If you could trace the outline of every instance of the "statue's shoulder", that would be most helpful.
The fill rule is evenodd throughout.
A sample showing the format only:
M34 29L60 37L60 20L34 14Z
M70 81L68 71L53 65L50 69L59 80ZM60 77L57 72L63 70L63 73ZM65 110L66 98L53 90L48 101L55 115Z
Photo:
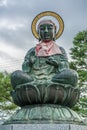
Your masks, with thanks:
M68 60L67 54L64 48L60 46L59 45L59 49L61 50L63 56Z
M59 50L60 49L62 53L66 53L65 49L63 47L59 46Z
M26 55L26 56L31 55L35 53L35 47L34 47L29 50L28 51Z
M29 50L28 51L26 54L24 60L25 58L25 60L29 58L30 56L35 55L35 47L34 47Z
M30 50L28 50L27 54L31 54L31 53L35 52L35 47L31 48Z

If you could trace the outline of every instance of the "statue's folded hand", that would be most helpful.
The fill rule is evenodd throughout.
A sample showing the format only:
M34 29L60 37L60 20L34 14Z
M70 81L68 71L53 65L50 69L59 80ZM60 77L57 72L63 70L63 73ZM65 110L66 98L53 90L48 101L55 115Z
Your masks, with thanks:
M46 61L46 63L52 65L56 67L58 67L59 64L58 63L53 57L49 57Z

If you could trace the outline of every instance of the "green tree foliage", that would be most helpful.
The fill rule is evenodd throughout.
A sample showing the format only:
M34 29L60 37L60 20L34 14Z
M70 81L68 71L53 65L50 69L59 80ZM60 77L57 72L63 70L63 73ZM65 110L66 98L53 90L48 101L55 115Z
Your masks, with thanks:
M70 52L72 60L70 64L70 67L78 72L79 78L79 82L78 82L81 92L80 99L78 105L74 108L78 110L77 111L83 115L86 115L87 117L87 93L86 95L87 89L87 30L80 32L74 37L73 44L73 48L71 48L71 54Z
M14 104L10 95L10 92L12 88L10 81L10 74L9 74L5 72L4 73L0 73L0 116L1 118L4 114L6 116L7 115L11 113L12 113L12 112L17 106Z

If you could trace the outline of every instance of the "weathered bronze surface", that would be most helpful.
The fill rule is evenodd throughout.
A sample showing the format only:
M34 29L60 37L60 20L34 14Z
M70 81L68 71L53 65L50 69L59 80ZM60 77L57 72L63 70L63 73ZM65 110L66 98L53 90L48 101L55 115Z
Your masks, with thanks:
M22 67L22 71L18 70L12 73L11 78L11 82L13 87L13 91L11 93L13 100L15 104L21 107L21 109L14 114L14 116L7 122L15 122L15 121L20 123L26 122L30 123L34 121L35 122L42 121L42 120L46 121L46 120L54 122L71 121L72 123L74 119L76 123L76 121L80 123L82 119L75 113L70 109L71 107L75 105L79 98L79 89L77 85L78 80L78 76L77 72L69 68L69 65L67 55L64 48L60 47L55 44L56 34L56 27L55 22L54 24L52 20L42 20L38 25L37 31L39 38L38 38L40 42L36 47L30 49L27 53L24 59L24 61ZM44 12L48 15L49 12ZM36 21L39 18L35 17ZM67 106L68 107L63 107L63 106ZM42 13L41 16L42 18Z
M62 124L60 123L67 124L65 123L70 124L68 123L73 124L83 124L83 121L81 117L75 112L69 108L64 106L57 105L47 104L49 105L45 104L46 105L42 104L42 105L40 104L38 105L34 105L26 106L21 109L20 109L14 113L14 115L10 117L8 121L4 123L7 124L22 124L20 123L29 124L27 123L32 124L32 123L35 124L33 123L40 124L44 124L51 123L51 124L53 123Z
M74 88L70 85L59 84L57 83L50 82L50 85L44 84L33 85L28 83L26 84L21 85L16 87L16 89L11 92L11 94L13 98L15 104L22 107L22 106L34 104L57 104L71 107L75 105L78 100L79 96L79 93L78 88Z
M78 99L79 95L79 91L77 87L77 73L73 70L69 69L69 65L67 57L65 50L61 47L60 48L62 54L58 54L46 57L40 57L36 56L35 52L35 48L30 49L25 57L24 62L22 66L23 71L16 70L18 71L13 72L11 80L12 81L13 89L14 89L12 93L11 92L14 101L17 105L21 106L37 103L51 103L56 104L54 103L65 105L72 107L76 102ZM29 100L28 98L30 98L30 102Z

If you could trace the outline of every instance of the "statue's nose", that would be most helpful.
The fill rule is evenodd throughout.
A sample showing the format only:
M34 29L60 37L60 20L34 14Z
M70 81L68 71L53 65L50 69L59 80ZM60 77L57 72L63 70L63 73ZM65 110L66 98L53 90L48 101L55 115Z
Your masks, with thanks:
M45 32L48 32L48 29L49 28L45 27Z

